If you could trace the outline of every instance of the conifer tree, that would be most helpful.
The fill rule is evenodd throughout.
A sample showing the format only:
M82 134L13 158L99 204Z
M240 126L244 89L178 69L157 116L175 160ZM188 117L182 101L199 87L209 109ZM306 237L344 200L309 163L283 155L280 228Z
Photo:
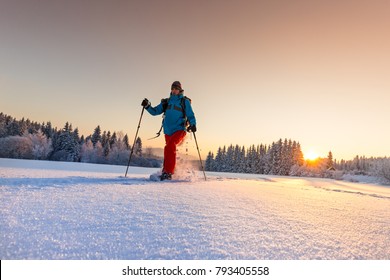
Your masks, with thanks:
M257 173L262 174L266 174L266 160L267 150L266 145L261 144L259 148L259 161L257 171Z
M228 172L233 172L234 168L235 168L234 155L234 150L233 145L231 145L227 148L226 155L224 163L225 167L223 171Z
M118 140L117 137L116 132L114 132L109 141L110 145L110 148L114 147L112 146L115 145Z
M135 155L140 156L138 157L142 157L142 141L140 137L137 137L135 145Z
M81 142L79 134L79 129L77 128L71 133L75 141L80 144L80 140Z
M125 136L123 138L123 142L127 150L131 150L130 149L129 139L127 134L125 134Z
M329 170L334 168L333 163L333 156L331 151L329 151L326 163L326 169Z
M110 151L110 145L108 141L106 141L103 147L103 154L106 159L109 155Z
M101 129L99 125L95 128L95 129L93 134L91 140L94 146L95 147L97 143L98 142L100 141L101 143L102 138L101 133Z
M236 159L236 166L237 166L234 172L245 172L245 169L247 165L246 154L245 150L245 146L240 147L239 145L236 145L236 150L238 155Z
M56 133L53 137L53 153L51 157L52 159L62 161L80 161L80 154L81 148L79 142L76 140L77 138L73 132L72 125L67 122L62 130ZM79 133L77 129L76 134Z
M47 123L42 125L42 131L47 138L52 138L53 132L54 134L54 128L53 130L52 125L50 121L48 122Z
M223 148L219 147L215 158L215 171L220 172L224 171L223 165L225 160L225 153L226 149L225 147Z
M300 142L293 141L293 164L300 166L302 166L304 163L304 159L300 144L298 143Z
M211 151L210 151L207 156L206 158L205 165L205 170L208 171L215 171L213 167L214 155Z
M107 143L108 142L107 133L106 131L103 131L101 138L101 143L104 148Z
M22 129L19 123L19 122L16 121L16 119L11 120L13 121L8 122L7 127L6 125L7 131L7 135L12 136L19 136L23 135Z

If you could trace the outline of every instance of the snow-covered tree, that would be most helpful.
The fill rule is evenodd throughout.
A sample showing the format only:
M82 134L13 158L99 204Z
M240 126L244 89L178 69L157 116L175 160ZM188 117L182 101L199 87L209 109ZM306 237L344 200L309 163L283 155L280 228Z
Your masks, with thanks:
M126 149L130 150L130 148L129 139L127 134L125 134L125 136L123 138L123 143L125 144L126 148Z
M375 175L383 179L386 183L390 183L390 158L380 158L382 159L377 159L373 165L373 171Z
M109 141L110 146L111 150L115 144L118 140L116 132L114 132Z
M326 163L326 169L329 170L334 169L333 162L333 155L331 151L329 151Z
M289 140L285 139L282 145L281 150L281 159L280 166L279 175L283 175L285 176L289 175L291 169L293 165L292 147L292 143L291 140L287 141Z
M110 145L108 141L106 141L105 145L103 147L103 154L106 159L108 156L109 156L111 148L110 149Z
M100 126L98 125L95 129L93 135L92 133L92 137L91 140L94 146L100 141L100 142L102 141L101 130Z
M32 148L31 142L27 137L19 136L10 136L6 137L0 138L0 157L6 158L27 159L33 159Z
M59 161L80 161L80 152L81 148L80 145L76 139L75 135L73 133L72 125L67 122L64 127L60 132L57 132L57 134L53 139L53 152L51 156L51 159Z
M208 171L210 167L213 171L226 172L253 173L264 174L289 175L294 165L294 174L298 168L303 165L303 155L300 146L296 141L279 139L277 142L273 142L267 149L267 146L262 144L257 146L253 145L246 149L243 147L230 145L229 147L219 147L216 156L212 156L210 151L207 161Z
M214 168L214 154L210 151L207 156L206 158L205 165L205 170L208 171L215 171Z
M54 132L55 132L52 126L51 122L47 122L46 124L42 124L41 130L44 135L48 138L52 138Z
M137 137L135 144L134 150L134 154L139 157L142 157L142 141L140 137Z
M302 166L304 163L304 157L302 152L301 147L299 143L293 140L292 149L293 165Z
M81 150L81 162L92 163L96 162L95 152L93 143L92 143L91 139L89 139L82 145Z
M231 145L227 147L223 170L225 172L234 172L235 167L234 156L234 150L233 145Z
M119 132L119 136L118 140L113 143L111 147L110 153L108 158L108 162L111 164L122 165L126 165L128 161L130 153L131 152L127 149L126 145L123 140L121 140L123 134Z
M226 162L225 163L226 157L226 148L225 146L222 148L219 147L215 158L215 162L214 167L215 165L215 171L222 172L226 169L225 168Z
M51 139L46 137L43 132L40 129L37 133L33 134L26 134L24 137L28 138L31 141L32 155L34 159L42 160L46 160L47 159L49 154L52 150Z

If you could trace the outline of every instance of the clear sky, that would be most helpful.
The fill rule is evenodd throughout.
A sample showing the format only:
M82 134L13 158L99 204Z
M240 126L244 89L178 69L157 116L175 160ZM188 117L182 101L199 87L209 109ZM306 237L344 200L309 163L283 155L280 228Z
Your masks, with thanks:
M378 156L390 156L390 78L390 0L329 0L325 1L307 0L252 0L200 0L196 1L176 0L169 1L159 0L90 0L0 0L0 111L18 118L26 117L39 122L49 121L60 129L68 120L86 136L99 124L103 130L122 131L134 137L141 109L140 102L147 96L154 106L164 97L169 95L171 82L181 80L186 95L191 98L198 123L197 138L203 154L224 145L270 144L282 137L300 141L305 154L311 149L324 158L331 149L335 159L352 159L355 155ZM157 140L145 141L159 130L161 118L144 114L139 136L144 140L144 146L163 146L163 137Z

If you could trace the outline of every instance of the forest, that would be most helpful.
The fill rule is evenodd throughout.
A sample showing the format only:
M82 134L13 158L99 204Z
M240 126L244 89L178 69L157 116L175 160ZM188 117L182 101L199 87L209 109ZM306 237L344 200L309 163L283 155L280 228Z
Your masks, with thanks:
M29 159L61 161L107 164L122 165L127 165L131 148L129 141L128 135L121 132L102 131L99 125L94 129L93 133L85 137L79 133L78 128L73 129L72 124L67 122L62 129L58 129L52 126L51 122L41 123L34 122L24 118L19 120L0 112L0 157L6 158ZM147 167L160 167L163 160L155 156L149 151L145 154L143 150L141 137L136 139L131 165Z
M288 176L331 178L341 180L345 174L351 175L374 176L378 178L383 183L390 184L390 158L384 157L373 157L357 156L351 160L338 160L334 159L331 150L325 158L318 158L314 160L305 160L299 142L285 139L280 139L269 145L263 144L255 145L245 148L244 146L234 145L219 147L216 154L210 151L206 159L205 166L206 171L241 173L262 174Z

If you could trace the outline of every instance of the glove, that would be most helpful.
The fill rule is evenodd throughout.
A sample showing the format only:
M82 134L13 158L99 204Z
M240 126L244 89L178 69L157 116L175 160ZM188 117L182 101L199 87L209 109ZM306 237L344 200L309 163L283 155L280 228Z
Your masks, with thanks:
M151 106L151 105L150 101L146 98L142 101L141 106L142 106L147 109L147 108Z
M189 131L187 132L196 132L197 130L196 125L190 125L187 130Z

